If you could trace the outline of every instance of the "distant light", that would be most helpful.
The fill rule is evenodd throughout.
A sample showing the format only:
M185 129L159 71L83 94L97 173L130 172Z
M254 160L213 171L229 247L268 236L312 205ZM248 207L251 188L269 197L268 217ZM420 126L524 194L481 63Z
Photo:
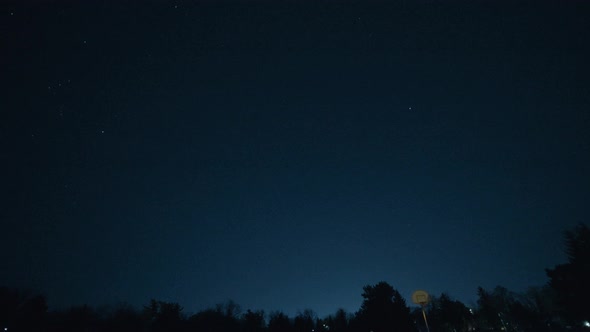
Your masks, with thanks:
M584 321L583 324L585 327L590 327L590 322L588 321Z

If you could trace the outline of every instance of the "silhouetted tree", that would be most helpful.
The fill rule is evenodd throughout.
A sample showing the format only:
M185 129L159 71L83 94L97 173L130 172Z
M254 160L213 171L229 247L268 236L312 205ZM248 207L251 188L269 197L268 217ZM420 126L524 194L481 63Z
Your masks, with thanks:
M199 312L191 316L188 320L189 329L190 331L209 332L223 332L224 325L226 325L226 320L223 314L219 312L214 309L208 309Z
M349 324L351 317L344 309L340 308L334 314L327 317L324 322L328 327L329 332L348 332L349 328Z
M287 315L279 311L275 311L277 312L272 312L269 316L268 328L268 332L290 332L294 331L293 324L292 326L291 321Z
M181 331L183 323L183 318L181 313L183 309L178 303L159 301L152 299L148 305L144 307L144 315L149 321L151 326L151 330L156 332L163 331Z
M101 321L99 316L93 308L87 305L83 305L79 306L75 306L66 311L53 313L49 331L72 332L93 332L101 330Z
M47 312L47 304L44 296L40 295L33 295L33 292L21 291L4 287L0 287L0 328L5 328L9 331L38 331L45 323Z
M512 292L501 286L497 286L491 293L482 288L478 288L478 306L477 315L479 328L488 329L512 331L520 332L533 331L537 332L542 331L556 330L557 325L550 308L551 298L546 294L541 299L541 293L530 291L524 294L519 294Z
M590 299L590 230L585 224L580 224L572 230L565 231L565 245L568 258L568 263L557 265L555 268L546 270L547 274L550 279L549 284L555 291L557 302L561 308L561 314L573 325L578 325L584 321L590 321L590 305L587 300Z
M398 291L386 282L380 282L374 286L368 285L363 288L364 291L362 295L364 299L357 316L359 327L362 331L387 332L401 332L416 331L412 321L409 308L407 306L405 301Z
M146 326L145 322L140 314L134 308L127 304L122 304L108 315L106 319L105 325L105 330L115 332L140 332L145 330Z
M238 332L240 329L240 323L239 318L240 308L234 301L229 301L226 303L216 305L216 309L208 309L200 312L190 317L188 324L191 330L191 331L208 332Z
M514 299L511 293L505 288L498 285L491 293L480 287L478 287L478 298L477 302L478 306L477 317L478 321L478 325L481 329L488 330L508 330L511 324L508 321L508 313Z
M311 332L315 329L316 325L317 316L314 311L310 309L306 309L302 312L299 312L294 319L294 328L296 332Z
M461 302L456 300L452 300L448 294L443 293L438 297L432 296L428 308L428 320L430 328L434 331L447 332L466 332L473 328L473 316L470 310ZM420 309L417 313L416 321L420 322L421 326L423 320L421 311Z
M247 310L247 312L242 315L241 323L243 332L263 332L265 329L264 311L255 311Z
M241 313L241 307L236 303L232 300L228 300L227 302L218 304L216 305L216 309L217 311L222 313L225 317L231 318L238 319Z
M564 325L556 306L555 293L553 289L548 285L540 287L531 287L521 296L523 305L528 311L528 317L530 320L527 328L532 331L549 331L559 329Z
M12 330L16 325L16 321L17 313L20 302L20 296L18 291L4 287L0 287L0 324L2 324L0 328L4 329L5 328Z

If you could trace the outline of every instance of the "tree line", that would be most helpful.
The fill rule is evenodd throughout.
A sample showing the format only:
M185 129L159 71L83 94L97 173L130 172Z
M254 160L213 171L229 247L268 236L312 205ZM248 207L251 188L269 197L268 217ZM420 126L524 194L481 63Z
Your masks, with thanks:
M516 293L500 286L490 289L477 288L477 305L473 309L445 293L432 297L424 309L429 323L426 327L421 308L411 309L399 292L390 284L383 282L363 287L361 308L353 313L340 309L330 315L321 318L311 309L304 310L291 317L280 311L268 312L247 310L243 311L233 300L190 315L186 314L180 304L153 299L139 310L131 306L123 304L107 310L101 310L85 305L59 311L48 311L45 296L0 286L0 332L37 331L56 332L211 332L451 332L503 331L510 332L551 332L590 331L590 266L590 230L583 224L565 232L565 251L567 255L567 262L546 270L548 281L546 285L532 288L522 293Z

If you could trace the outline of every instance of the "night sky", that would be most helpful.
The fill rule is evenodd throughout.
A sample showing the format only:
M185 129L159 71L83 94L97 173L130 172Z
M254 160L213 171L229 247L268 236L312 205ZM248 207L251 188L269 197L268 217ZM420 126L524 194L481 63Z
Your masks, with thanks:
M352 313L360 308L362 286L385 280L408 298L416 288L435 294L446 292L472 306L478 287L504 286L517 292L546 283L545 269L565 261L562 232L590 218L590 169L590 5L582 1L528 2L439 1L355 2L204 2L179 0L150 2L86 1L3 1L0 5L0 159L2 171L0 284L45 293L51 310L87 303L93 305L127 302L138 307L153 299L178 302L190 313L232 299L245 309L282 310L290 315L309 307L323 317L341 307Z

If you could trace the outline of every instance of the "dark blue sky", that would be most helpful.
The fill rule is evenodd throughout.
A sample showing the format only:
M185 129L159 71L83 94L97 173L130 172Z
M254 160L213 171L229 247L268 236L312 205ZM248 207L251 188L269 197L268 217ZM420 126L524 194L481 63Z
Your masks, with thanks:
M42 290L53 308L85 303L94 305L124 301L140 306L151 298L179 302L190 313L232 298L244 308L285 311L288 315L310 307L323 317L341 307L353 313L360 307L362 286L385 280L407 297L417 288L436 294L444 291L469 305L476 300L476 288L501 285L518 292L547 282L544 269L564 261L561 232L589 219L590 114L588 22L589 6L581 2L505 3L472 2L368 3L213 3L176 1L121 5L113 3L78 5L68 2L2 3L1 7L3 86L1 133L5 197L0 215L6 227L0 234L3 258L0 280L4 285Z

